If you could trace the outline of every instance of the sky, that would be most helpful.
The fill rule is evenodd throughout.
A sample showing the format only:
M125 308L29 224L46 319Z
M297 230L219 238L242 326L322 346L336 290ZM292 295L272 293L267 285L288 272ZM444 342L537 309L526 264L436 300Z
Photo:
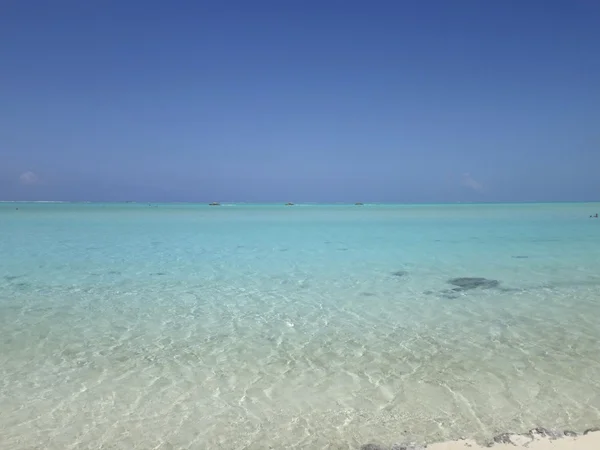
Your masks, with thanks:
M596 0L417 0L157 1L95 0L5 0L0 3L0 200L319 202L453 202L600 201L600 3Z

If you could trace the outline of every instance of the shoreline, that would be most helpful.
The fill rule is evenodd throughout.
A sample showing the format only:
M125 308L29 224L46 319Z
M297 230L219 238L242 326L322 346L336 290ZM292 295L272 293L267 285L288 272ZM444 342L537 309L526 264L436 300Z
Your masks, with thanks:
M512 450L525 447L529 450L595 450L600 449L600 427L587 428L583 433L579 433L569 430L562 431L560 430L537 427L525 433L503 433L495 436L489 441L483 444L472 439L462 438L457 440L438 442L428 444L406 443L398 443L388 446L372 443L362 445L359 450L474 450L490 448L497 450Z

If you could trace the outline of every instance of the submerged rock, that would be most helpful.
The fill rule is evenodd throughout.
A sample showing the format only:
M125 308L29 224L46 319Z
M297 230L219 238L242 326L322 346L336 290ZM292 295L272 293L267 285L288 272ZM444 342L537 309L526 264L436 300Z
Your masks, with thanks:
M493 438L494 443L513 444L511 437L512 435L509 433L503 433L499 435L498 435Z
M360 447L360 450L386 450L386 448L382 446L377 444L369 443L370 444L365 444Z
M530 257L526 255L515 255L513 256L512 257L512 258L517 259L526 259Z
M448 280L449 284L457 286L452 290L458 292L465 291L475 289L485 289L494 288L499 286L500 282L497 280L488 279L480 277L464 277L460 278L455 278Z
M391 273L393 274L392 275L396 277L402 277L407 275L408 273L408 272L403 270L399 270Z
M5 280L11 282L18 279L22 277L23 276L17 275L7 275L3 277Z
M559 430L549 429L541 427L537 427L537 428L530 430L529 434L532 436L538 435L543 437L547 437L551 439L557 439L563 437L565 433L563 431Z

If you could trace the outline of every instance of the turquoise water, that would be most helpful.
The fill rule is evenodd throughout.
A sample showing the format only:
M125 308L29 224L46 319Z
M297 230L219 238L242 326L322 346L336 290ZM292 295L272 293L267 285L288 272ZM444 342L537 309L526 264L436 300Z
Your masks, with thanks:
M448 205L298 205L291 207L275 205L53 204L2 203L0 209L0 442L3 449L132 448L265 449L269 448L352 449L368 442L435 441L467 436L483 439L500 432L525 430L537 426L580 429L600 423L600 220L588 216L600 211L600 204ZM480 277L484 280L447 282L457 277Z

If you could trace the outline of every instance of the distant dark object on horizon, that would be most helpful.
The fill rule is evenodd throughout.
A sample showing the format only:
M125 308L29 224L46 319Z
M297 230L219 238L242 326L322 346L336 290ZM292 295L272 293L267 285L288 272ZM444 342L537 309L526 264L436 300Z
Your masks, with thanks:
M286 206L292 206L295 204L293 203L289 202L284 205Z
M220 203L216 202L213 202L208 205L210 206L220 206Z
M360 206L365 205L361 202L356 202L355 204L356 206Z
M598 218L599 217L597 212L595 215L590 215L590 218Z

